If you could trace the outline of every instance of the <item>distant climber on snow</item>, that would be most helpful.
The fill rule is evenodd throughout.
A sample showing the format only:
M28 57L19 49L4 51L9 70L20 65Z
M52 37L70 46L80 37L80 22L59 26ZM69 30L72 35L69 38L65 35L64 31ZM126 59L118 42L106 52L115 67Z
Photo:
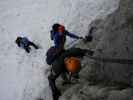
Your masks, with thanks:
M75 39L83 39L83 37L80 37L67 31L64 26L58 23L54 23L56 24L53 24L51 32L50 30L51 35L50 33L51 37L50 35L52 41L53 39L54 42L54 46L56 49L57 54L64 51L64 45L66 40L66 36L68 36Z
M31 48L29 47L32 46L36 49L38 49L38 46L32 42L26 37L17 37L17 40L16 38L15 42L18 46L19 47L23 48L23 50L24 48L26 52L29 53L30 53Z
M55 82L57 78L61 75L68 74L68 75L72 75L78 72L81 66L79 58L81 58L85 55L87 54L88 55L92 56L94 52L90 50L86 49L74 48L70 48L72 49L65 50L60 56L56 57L56 59L52 62L51 67L51 71L49 75L48 74L48 79L51 90L52 90L53 100L57 100L60 98L58 97L62 95L61 94L60 90L56 87L56 83ZM53 58L51 57L53 56L49 55L46 54L46 58L49 59ZM47 53L50 52L52 51L48 51ZM63 80L65 79L62 76ZM51 52L54 52L54 48L53 51Z

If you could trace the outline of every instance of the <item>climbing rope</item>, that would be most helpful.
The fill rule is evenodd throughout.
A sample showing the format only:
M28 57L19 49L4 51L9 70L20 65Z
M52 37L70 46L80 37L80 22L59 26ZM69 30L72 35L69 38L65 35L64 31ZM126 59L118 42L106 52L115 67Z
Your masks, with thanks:
M74 40L72 41L64 47L69 48L70 48L75 46L80 40Z
M96 57L88 55L86 56L89 57L91 59L102 62L108 62L113 63L126 64L133 64L133 59L126 59L112 58L108 58Z

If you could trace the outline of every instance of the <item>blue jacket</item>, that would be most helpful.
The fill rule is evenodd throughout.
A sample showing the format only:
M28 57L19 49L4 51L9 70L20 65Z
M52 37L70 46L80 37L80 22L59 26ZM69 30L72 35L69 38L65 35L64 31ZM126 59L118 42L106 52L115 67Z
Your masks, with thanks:
M62 36L57 32L55 32L51 31L51 39L54 40L54 44L57 49L62 43L65 43L66 39L66 36L68 36L72 38L79 39L79 37L67 31L66 30L63 36ZM63 44L63 45L64 45L65 44Z
M19 44L21 48L24 48L28 46L29 42L28 38L24 37L22 37L21 41L20 39L20 44Z

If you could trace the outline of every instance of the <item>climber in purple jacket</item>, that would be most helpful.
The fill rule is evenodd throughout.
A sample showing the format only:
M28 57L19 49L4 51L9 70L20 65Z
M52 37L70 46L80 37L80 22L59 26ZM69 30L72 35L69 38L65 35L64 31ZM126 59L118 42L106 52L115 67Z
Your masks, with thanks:
M64 45L66 40L66 36L68 36L72 38L79 39L83 39L83 37L80 37L75 35L71 33L64 29L66 28L62 25L58 23L54 23L56 24L53 24L51 32L51 40L55 41L54 42L54 46L56 49L57 54L63 51L64 51Z
M38 49L38 46L32 42L26 37L17 37L17 39L15 41L19 48L20 47L24 49L25 49L26 52L29 53L31 48L29 47L32 46L36 49Z

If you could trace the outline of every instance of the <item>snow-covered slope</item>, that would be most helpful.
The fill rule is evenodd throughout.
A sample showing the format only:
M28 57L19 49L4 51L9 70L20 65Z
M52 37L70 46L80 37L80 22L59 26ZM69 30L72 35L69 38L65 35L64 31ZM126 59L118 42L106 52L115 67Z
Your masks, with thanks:
M133 1L131 0L120 0L119 7L118 9L103 20L96 20L91 23L91 25L96 27L96 30L92 33L94 37L92 43L88 43L84 46L88 46L88 48L95 48L95 52L92 58L95 58L93 59L89 59L90 57L85 56L83 60L82 67L81 71L79 73L79 77L78 81L74 80L71 81L75 84L62 86L57 84L57 85L61 91L62 90L62 95L59 100L133 100L133 64L132 66L133 58L133 45L132 47L133 41L133 11L132 12L133 6ZM79 42L78 46L84 47L83 42ZM61 84L61 82L57 80L57 83ZM63 90L64 86L66 90ZM96 43L96 47L94 47L95 45ZM101 36L98 35L100 34Z
M89 23L96 18L103 17L108 14L115 10L118 5L119 0L59 0L55 1L51 0L1 0L0 3L0 59L0 100L32 100L34 98L39 96L40 92L44 91L44 89L48 84L47 79L44 73L45 69L48 67L45 62L45 53L48 48L52 43L49 38L49 32L51 25L55 22L59 22L63 24L71 31L79 35L84 36L87 32ZM27 36L36 43L40 45L42 49L35 51L34 48L30 54L26 54L25 51L17 47L14 42L15 38L19 35L22 35L21 33L26 36Z

